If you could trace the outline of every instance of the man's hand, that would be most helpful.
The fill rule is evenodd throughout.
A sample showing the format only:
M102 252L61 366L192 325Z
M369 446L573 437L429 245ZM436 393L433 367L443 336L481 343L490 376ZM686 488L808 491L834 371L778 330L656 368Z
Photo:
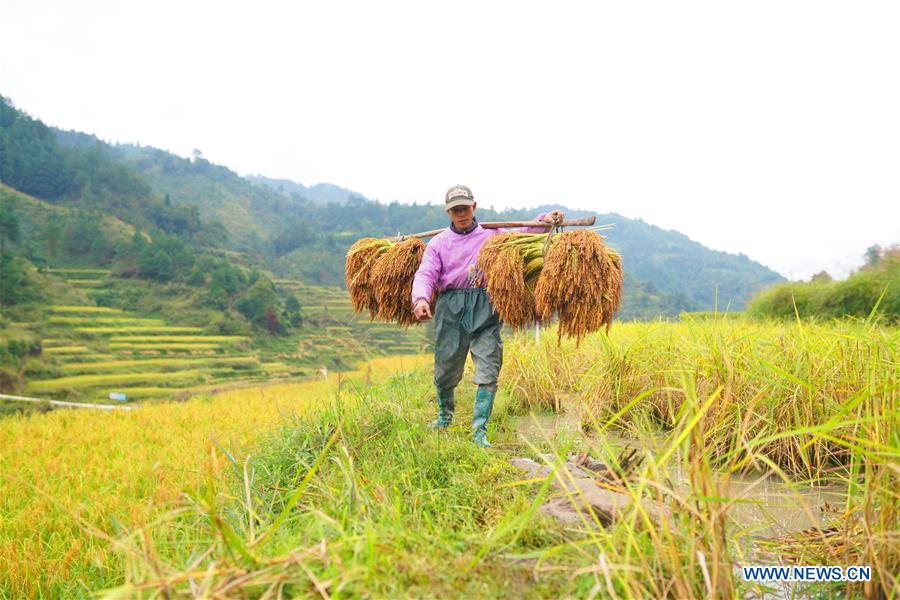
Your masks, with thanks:
M555 225L558 225L564 221L564 212L557 210L551 212L544 216L543 220L548 223Z
M428 302L424 300L419 300L414 308L414 315L418 321L426 321L432 318L431 310Z

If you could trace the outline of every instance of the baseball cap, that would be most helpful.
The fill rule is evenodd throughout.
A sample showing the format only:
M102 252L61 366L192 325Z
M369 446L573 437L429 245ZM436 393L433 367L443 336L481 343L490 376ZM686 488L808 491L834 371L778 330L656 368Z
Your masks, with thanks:
M445 210L448 211L457 206L470 206L474 205L474 197L471 191L467 186L461 185L455 185L448 190L445 197Z

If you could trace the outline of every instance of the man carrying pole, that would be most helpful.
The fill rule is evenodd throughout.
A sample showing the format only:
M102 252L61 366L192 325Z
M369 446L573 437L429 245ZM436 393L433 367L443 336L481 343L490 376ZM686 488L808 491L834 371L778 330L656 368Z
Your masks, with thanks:
M462 378L467 354L471 352L475 368L474 382L478 387L475 398L472 426L474 443L483 448L491 447L486 438L486 426L492 410L502 359L501 322L486 293L484 277L477 267L478 256L483 243L503 230L482 228L475 218L476 204L471 190L461 184L449 189L445 197L445 206L450 222L449 228L434 236L427 245L421 265L416 273L412 290L412 299L415 317L422 322L432 318L431 299L434 291L439 294L434 311L436 336L434 350L434 380L437 392L438 417L429 427L442 430L450 425L455 409L454 391ZM562 223L564 216L560 210L540 215L534 220L546 222L549 227L529 227L518 229L523 232L540 233L547 231L550 226Z

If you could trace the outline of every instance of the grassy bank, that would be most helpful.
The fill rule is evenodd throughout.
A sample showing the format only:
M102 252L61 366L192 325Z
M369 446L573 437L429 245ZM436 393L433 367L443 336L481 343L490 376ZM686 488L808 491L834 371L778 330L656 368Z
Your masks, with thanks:
M778 284L756 295L747 308L747 313L755 317L770 318L794 319L798 314L800 318L830 319L848 317L867 318L875 309L887 322L900 323L900 253L895 249L878 261L850 275L846 280L836 281L827 278L803 282L792 282Z

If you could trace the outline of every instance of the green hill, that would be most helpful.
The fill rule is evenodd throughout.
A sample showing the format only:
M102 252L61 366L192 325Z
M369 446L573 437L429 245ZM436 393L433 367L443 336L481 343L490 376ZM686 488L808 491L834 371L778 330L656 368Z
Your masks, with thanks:
M82 228L54 225L49 218L36 225L19 251L37 264L49 264L58 257L79 265L111 266L116 273L131 273L146 279L187 282L189 278L210 285L210 273L197 273L198 265L215 269L231 264L275 278L295 279L306 283L343 286L343 261L348 246L359 237L426 230L446 225L446 217L440 206L428 204L382 204L329 184L307 187L292 182L256 176L247 178L200 158L187 159L150 147L108 144L88 134L52 129L2 99L2 132L0 179L12 188L70 210ZM753 292L784 278L744 256L712 251L680 234L611 213L597 215L598 222L616 225L607 234L608 242L622 253L627 276L622 318L645 318L714 309L718 294L718 306L740 309ZM149 242L141 248L104 238L90 224L113 216ZM523 220L553 208L561 208L573 217L590 213L551 205L499 212L479 207L481 220ZM53 238L90 240L55 257Z
M826 320L836 318L852 317L866 319L875 314L893 323L900 321L900 247L896 246L883 249L875 245L867 256L867 264L844 280L835 282L824 271L807 282L790 282L771 287L754 298L747 308L749 314L756 317L792 320L796 318Z

